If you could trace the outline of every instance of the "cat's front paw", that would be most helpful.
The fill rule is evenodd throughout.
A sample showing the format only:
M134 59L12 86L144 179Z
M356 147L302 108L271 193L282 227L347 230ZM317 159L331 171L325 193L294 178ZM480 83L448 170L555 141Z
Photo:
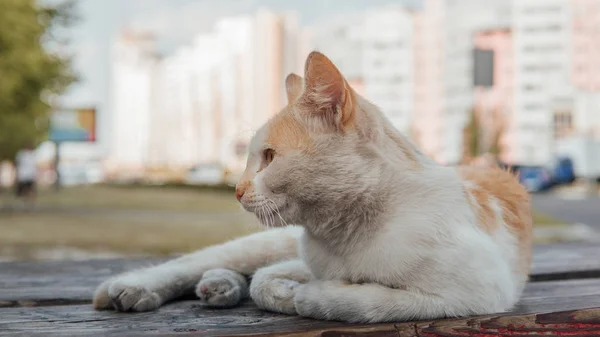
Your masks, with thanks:
M245 276L232 270L218 268L206 271L196 287L196 295L200 298L204 305L211 307L228 308L238 305L242 300L248 296L248 283Z
M122 280L117 279L107 281L98 287L95 293L93 301L94 308L98 310L113 309L123 312L134 311L139 312L155 310L160 306L162 302L159 296L142 285Z
M196 294L205 305L210 307L225 308L233 307L240 303L242 296L242 291L239 286L235 285L228 279L212 278L210 279L204 279L199 282L196 288Z
M116 282L109 286L109 295L114 306L119 311L125 312L130 311L141 312L154 310L160 307L161 301L159 295L140 285L134 285L118 282Z
M300 316L317 319L325 320L329 319L327 312L322 303L324 299L322 293L319 289L318 283L312 282L306 284L300 285L296 288L296 292L294 298L294 304L296 311Z
M107 310L114 309L113 305L108 292L109 287L113 280L108 280L104 282L99 286L98 286L94 293L93 300L93 305L94 309L99 310Z

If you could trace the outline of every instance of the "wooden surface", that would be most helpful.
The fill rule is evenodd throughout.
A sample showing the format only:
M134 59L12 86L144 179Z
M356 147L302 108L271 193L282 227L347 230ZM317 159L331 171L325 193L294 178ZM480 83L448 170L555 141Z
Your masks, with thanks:
M600 245L578 243L545 245L535 247L532 280L528 285L519 304L512 313L490 317L476 317L467 319L426 322L368 325L364 326L311 320L268 313L259 310L250 302L232 310L218 310L202 308L196 301L181 301L170 304L154 312L144 313L93 312L90 303L93 290L103 280L109 276L132 268L160 262L165 259L143 260L99 260L75 262L34 262L0 263L0 335L21 336L88 336L121 335L125 336L174 335L199 335L206 336L271 334L297 336L485 336L549 335L600 336L600 308L600 288Z

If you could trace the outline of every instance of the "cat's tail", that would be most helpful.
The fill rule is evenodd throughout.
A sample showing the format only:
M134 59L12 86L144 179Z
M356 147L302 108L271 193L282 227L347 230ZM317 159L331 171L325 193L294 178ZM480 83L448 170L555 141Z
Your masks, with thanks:
M440 296L424 293L416 289L405 288L401 289L387 287L377 284L350 284L339 281L314 281L299 287L296 294L295 301L296 309L299 315L318 319L335 320L353 323L368 323L391 322L434 319L496 313L509 309L496 304L498 301L491 299L480 301L481 297L477 296L466 296L462 298L445 299Z

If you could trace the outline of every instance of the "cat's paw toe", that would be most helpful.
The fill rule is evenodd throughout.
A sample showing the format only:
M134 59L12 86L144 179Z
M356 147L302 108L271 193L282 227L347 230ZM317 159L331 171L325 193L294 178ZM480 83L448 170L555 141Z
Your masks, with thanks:
M242 300L242 289L230 280L222 278L208 278L200 280L196 288L196 294L205 306L225 308L236 306Z
M108 295L115 309L122 312L133 311L139 312L157 309L161 303L159 296L155 293L142 286L136 285L129 285L125 283L115 282L108 287Z
M96 290L94 294L93 301L93 305L94 309L99 310L106 310L113 309L114 307L108 292L108 289L111 282L110 281L106 281L100 285Z

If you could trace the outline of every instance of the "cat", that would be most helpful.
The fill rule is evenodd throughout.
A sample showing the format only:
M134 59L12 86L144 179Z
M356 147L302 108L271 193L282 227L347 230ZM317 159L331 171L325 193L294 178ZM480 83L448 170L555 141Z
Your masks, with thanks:
M425 155L390 123L378 108L353 90L336 66L322 53L315 51L306 58L304 77L291 73L286 79L287 105L256 132L250 144L246 168L236 188L236 196L245 210L253 213L268 228L264 231L206 248L159 265L118 275L102 283L96 290L93 303L96 309L115 309L119 311L148 311L185 294L195 292L202 299L202 279L211 269L220 268L252 278L249 289L251 299L264 310L319 319L363 323L430 319L499 313L509 310L517 303L527 281L531 264L532 220L529 195L512 174L497 167L482 169L465 166L452 167L439 164ZM232 275L217 277L216 284L227 284ZM230 285L212 292L225 293L236 285ZM238 299L230 299L228 306L235 305Z

